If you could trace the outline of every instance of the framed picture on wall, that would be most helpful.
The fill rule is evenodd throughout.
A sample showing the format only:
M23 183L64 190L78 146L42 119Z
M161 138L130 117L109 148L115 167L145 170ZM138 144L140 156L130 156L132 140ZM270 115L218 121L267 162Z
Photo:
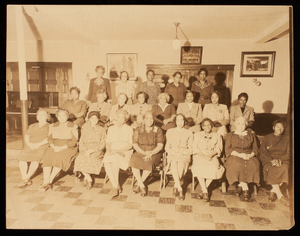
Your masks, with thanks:
M107 53L107 62L108 74L109 80L120 80L120 72L123 71L127 71L129 75L129 80L133 80L131 81L137 80L137 53Z
M243 77L273 77L274 72L275 56L276 52L274 51L264 51L262 52L242 52L241 61L241 72L240 76Z
M181 49L181 64L201 64L202 55L203 47L201 46L182 46Z

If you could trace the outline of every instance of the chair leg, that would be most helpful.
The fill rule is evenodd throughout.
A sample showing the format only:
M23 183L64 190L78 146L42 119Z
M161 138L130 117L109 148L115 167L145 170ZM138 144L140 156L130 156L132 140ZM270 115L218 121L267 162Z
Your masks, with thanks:
M194 175L192 173L192 192L194 193L195 188L195 184Z
M223 180L221 184L222 184L222 193L226 193L227 189L226 191L226 181Z
M132 179L131 188L133 188L135 181L135 176L133 175Z
M103 186L105 186L108 180L108 176L106 172L106 174L104 180Z
M164 171L160 171L160 180L159 191L160 191L162 187L163 179Z
M257 195L257 185L255 183L253 187L254 189L253 194L256 195Z
M163 177L164 175L163 182L163 187L165 190L166 184L166 172L164 171Z

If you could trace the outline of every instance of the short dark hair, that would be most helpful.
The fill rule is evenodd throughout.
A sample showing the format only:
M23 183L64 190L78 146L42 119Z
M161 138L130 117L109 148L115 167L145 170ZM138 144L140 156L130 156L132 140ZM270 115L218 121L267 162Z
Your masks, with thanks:
M97 71L99 69L103 70L103 73L105 73L105 67L101 65L97 65L99 66L96 66L95 71Z
M136 99L138 99L138 96L141 94L143 94L145 98L145 102L146 102L148 98L148 94L142 91L138 92L136 95Z
M203 125L205 121L208 121L211 125L212 129L214 126L214 125L213 121L209 118L204 118L201 123L201 127L203 128Z
M238 100L242 97L246 98L246 101L248 101L248 94L244 92L242 94L241 92L238 96Z
M74 86L70 88L70 93L74 90L76 90L79 95L80 93L81 92L79 88L75 86Z
M205 71L206 75L207 78L208 74L208 70L205 68L201 68L198 72L198 77L202 71Z
M182 79L182 75L181 72L178 71L174 73L173 76L174 78L178 73Z
M175 117L174 119L176 127L177 127L176 120L178 116L182 116L184 121L184 125L188 124L187 123L187 119L186 116L182 113L178 113Z
M69 114L68 110L59 108L55 114L56 118L58 118L58 114L61 112L64 112L67 116L69 119Z
M189 95L189 93L193 95L193 97L195 97L195 93L193 91L189 90L188 89L185 93L185 97L184 95L185 99L188 93Z
M219 101L221 99L222 95L219 91L215 91L210 93L210 98L213 94L217 94L219 98Z
M278 119L276 120L272 123L272 127L274 128L276 124L281 123L285 129L287 125L285 121L281 119Z
M147 70L146 74L147 76L149 72L152 72L154 76L155 74L154 70L150 69L148 70Z
M129 73L126 71L121 71L120 74L120 78L121 80L122 73L126 73L127 75L127 80L130 78Z
M99 121L100 119L100 115L99 111L92 111L88 114L88 118L89 120L92 116L96 116L98 119Z

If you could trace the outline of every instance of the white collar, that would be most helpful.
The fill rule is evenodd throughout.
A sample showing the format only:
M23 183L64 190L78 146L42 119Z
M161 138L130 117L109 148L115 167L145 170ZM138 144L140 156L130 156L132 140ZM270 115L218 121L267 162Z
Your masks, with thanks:
M247 130L242 131L244 132L240 132L236 130L235 129L234 134L240 135L238 136L243 136L247 135Z
M167 104L163 107L159 104L158 104L161 108L163 111L164 111L167 106L171 104L165 103Z

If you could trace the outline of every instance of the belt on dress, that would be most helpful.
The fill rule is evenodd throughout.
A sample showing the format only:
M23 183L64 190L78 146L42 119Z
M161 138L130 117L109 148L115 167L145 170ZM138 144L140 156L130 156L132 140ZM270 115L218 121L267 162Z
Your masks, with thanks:
M204 100L205 99L210 99L207 97L200 97L200 99Z

